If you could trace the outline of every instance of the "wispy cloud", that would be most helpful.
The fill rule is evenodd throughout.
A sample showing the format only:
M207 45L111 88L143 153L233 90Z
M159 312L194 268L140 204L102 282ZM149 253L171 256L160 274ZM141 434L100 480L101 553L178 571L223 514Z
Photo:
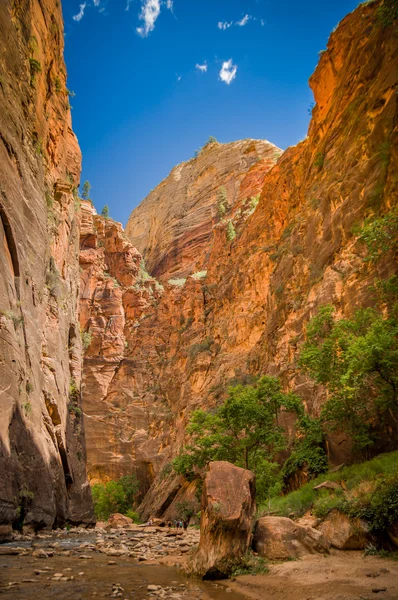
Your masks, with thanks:
M241 20L236 22L236 25L241 27L245 26L252 17L250 15L246 14Z
M124 10L129 11L130 5L133 1L134 0L127 0L126 9Z
M136 29L137 33L143 37L147 37L150 32L154 30L156 20L159 16L161 8L160 5L160 0L144 0L142 5L141 12L139 18L144 22L143 26Z
M219 21L221 22L218 22L218 28L222 30L225 30L231 27L234 23L232 21L230 22L226 22L228 21L223 22Z
M85 1L82 5L81 3L79 8L80 8L79 12L75 15L73 16L73 20L77 21L78 22L83 18L85 9L87 4Z
M234 22L235 21L218 21L217 26L220 30L224 30L228 29L233 26L243 27L247 25L249 21L259 21L262 27L266 24L264 19L260 19L257 17L253 17L252 15L246 14L239 20Z
M173 10L173 0L166 0L166 5L167 9L171 10L172 12Z
M227 61L223 61L222 67L219 74L220 79L228 85L235 79L237 71L237 65L234 65L233 62L232 58Z
M203 65L197 63L195 68L202 72L207 72L208 68L206 61Z

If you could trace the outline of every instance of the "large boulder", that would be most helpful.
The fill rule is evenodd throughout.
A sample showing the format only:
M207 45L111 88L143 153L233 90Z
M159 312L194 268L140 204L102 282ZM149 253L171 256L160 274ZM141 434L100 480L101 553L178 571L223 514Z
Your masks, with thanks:
M338 549L347 550L359 550L364 549L369 541L369 534L367 524L358 518L352 518L334 508L319 525L317 529L325 535L329 540L332 546Z
M272 516L259 519L256 524L254 533L253 548L259 555L273 560L295 558L299 558L307 554L322 553L328 553L330 544L327 538L319 531L311 527L301 525L288 518L282 517L270 517Z
M198 575L205 579L219 579L228 577L236 566L241 563L250 546L252 521L255 511L255 477L252 472L235 466L227 462L218 461L211 464L203 485L201 522L200 526L201 532L200 544L198 549L191 559L187 568L188 572Z
M124 515L117 513L113 513L115 514L110 515L107 526L107 528L111 528L120 529L129 528L133 523L132 519Z

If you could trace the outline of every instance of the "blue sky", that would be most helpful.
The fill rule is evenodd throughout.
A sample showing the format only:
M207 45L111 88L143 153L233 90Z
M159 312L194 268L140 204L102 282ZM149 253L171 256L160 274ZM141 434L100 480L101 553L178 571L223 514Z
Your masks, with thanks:
M329 34L339 21L358 4L358 0L335 0L331 2L316 0L282 0L278 2L266 0L63 0L66 40L66 60L68 72L68 87L77 95L71 99L73 124L83 152L82 182L87 178L92 186L92 197L98 212L107 203L113 218L125 224L131 211L169 172L175 165L192 157L211 134L222 143L250 137L267 139L284 149L306 136L309 118L308 109L313 99L307 80L316 66L319 51L325 48Z

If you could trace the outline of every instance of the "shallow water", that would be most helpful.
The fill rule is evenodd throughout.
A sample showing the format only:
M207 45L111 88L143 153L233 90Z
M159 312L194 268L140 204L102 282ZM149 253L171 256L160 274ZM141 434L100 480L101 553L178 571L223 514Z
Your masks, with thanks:
M149 598L147 588L149 584L173 587L173 594L181 594L181 599L196 600L243 600L244 596L233 592L227 592L226 587L216 583L204 582L198 579L185 576L181 571L172 567L140 563L129 557L119 557L115 559L116 565L108 565L110 557L99 553L90 553L91 559L81 559L77 556L55 556L47 558L35 558L30 555L22 556L0 556L0 593L6 598L30 600L81 600L97 598L111 598L114 584L121 584L123 591L120 598L141 600ZM82 538L77 537L62 539L57 538L41 540L35 538L35 544L45 548L56 541L63 550L78 546L84 542L90 542L95 539L94 533L92 537L87 535ZM50 581L54 573L62 573L68 577L74 576L74 580L66 581ZM32 543L20 541L2 545L2 547L29 547ZM34 571L39 569L47 572L36 575ZM10 583L16 583L10 587Z

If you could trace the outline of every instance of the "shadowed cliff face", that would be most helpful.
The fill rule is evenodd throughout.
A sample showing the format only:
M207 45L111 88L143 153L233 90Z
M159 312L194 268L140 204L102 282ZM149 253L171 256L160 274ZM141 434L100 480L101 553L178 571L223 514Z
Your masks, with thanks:
M132 214L127 231L144 255L152 273L160 275L165 283L173 273L183 276L206 267L207 274L204 278L190 277L176 285L164 284L164 291L153 292L150 299L140 280L127 289L126 284L115 290L111 284L95 283L95 308L81 324L94 332L94 340L86 355L84 406L90 417L91 440L88 457L91 476L104 479L125 473L137 466L143 493L152 485L141 507L144 516L164 512L178 495L182 480L169 478L171 460L184 442L186 426L193 409L217 405L231 381L242 380L250 374L277 374L287 387L299 392L311 415L318 415L325 393L297 371L297 359L306 324L321 304L334 303L339 316L350 315L355 308L375 303L374 279L390 277L397 265L390 252L374 265L363 260L367 251L353 233L353 226L372 214L382 214L397 201L397 137L396 122L397 46L393 26L383 27L375 16L379 2L361 6L344 19L329 40L328 47L310 81L316 101L307 139L284 153L271 170L261 168L262 160L239 175L234 203L222 220L214 214L218 186L210 177L204 189L212 190L194 205L186 202L202 184L200 169L196 175L198 181L186 178L183 195L177 197L178 177L193 172L194 162L178 167ZM113 314L124 314L109 359L97 349L110 339L98 325L99 308L107 324L108 290L114 304ZM350 445L343 437L331 436L328 443L331 462L350 460ZM203 150L203 160L211 153L211 168L217 169L217 153L227 147L211 145ZM254 213L249 202L261 185L261 198ZM228 221L232 222L237 237L228 240ZM189 243L185 244L190 219L192 224ZM98 224L94 227L117 228L116 224ZM250 179L258 164L259 178ZM108 272L119 280L117 265L113 271Z
M250 196L244 193L255 195L261 191L264 175L275 163L282 151L267 141L249 139L227 144L209 143L198 153L197 157L174 168L169 175L131 214L126 229L126 234L143 255L149 272L163 282L171 278L175 279L184 278L194 273L206 270L213 237L214 226L221 218L230 219L241 208L242 200L249 200ZM225 194L222 200L226 214L219 215L220 192Z
M90 489L86 477L83 421L80 410L81 348L79 325L77 321L79 216L78 205L73 194L73 187L79 181L81 156L77 141L72 131L63 57L63 25L60 4L55 0L4 0L0 6L0 252L0 523L23 522L34 527L61 525L67 520L76 523L93 521Z

